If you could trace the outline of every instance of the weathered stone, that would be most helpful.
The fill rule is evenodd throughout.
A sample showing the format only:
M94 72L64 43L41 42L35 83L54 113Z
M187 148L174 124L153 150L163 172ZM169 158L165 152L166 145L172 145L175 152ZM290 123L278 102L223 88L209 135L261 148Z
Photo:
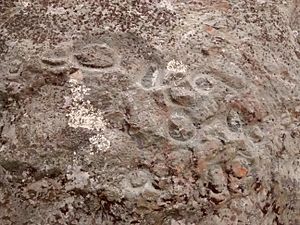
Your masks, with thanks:
M200 0L194 1L172 0L109 0L93 1L85 0L11 1L0 1L0 225L40 224L105 225L139 224L146 225L209 225L250 224L273 225L299 224L299 204L300 88L300 4L299 0L238 0Z

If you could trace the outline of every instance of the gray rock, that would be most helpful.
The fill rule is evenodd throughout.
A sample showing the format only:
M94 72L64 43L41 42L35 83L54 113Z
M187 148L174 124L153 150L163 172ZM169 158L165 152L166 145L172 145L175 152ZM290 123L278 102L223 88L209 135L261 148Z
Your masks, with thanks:
M228 224L299 225L300 173L299 165L300 83L300 4L298 0L275 1L255 0L209 0L187 1L180 0L134 1L130 0L92 1L84 0L18 1L7 0L0 2L0 225L72 224L83 225L99 224L192 225Z

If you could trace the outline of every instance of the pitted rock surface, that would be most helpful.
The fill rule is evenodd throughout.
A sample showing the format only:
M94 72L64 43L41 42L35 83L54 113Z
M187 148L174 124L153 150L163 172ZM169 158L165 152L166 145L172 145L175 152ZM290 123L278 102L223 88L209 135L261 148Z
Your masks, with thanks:
M153 225L300 225L300 76L300 0L238 0L190 0L94 0L43 0L21 1L5 0L0 3L0 225L125 225L130 224Z

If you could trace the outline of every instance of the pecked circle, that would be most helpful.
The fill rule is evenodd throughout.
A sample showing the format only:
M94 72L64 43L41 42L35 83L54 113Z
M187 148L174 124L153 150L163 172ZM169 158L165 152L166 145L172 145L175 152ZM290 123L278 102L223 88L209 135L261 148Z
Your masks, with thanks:
M114 54L112 50L108 47L104 45L95 44L91 44L89 45L83 46L79 51L74 54L75 57L78 62L81 66L93 69L103 69L112 67L115 63Z

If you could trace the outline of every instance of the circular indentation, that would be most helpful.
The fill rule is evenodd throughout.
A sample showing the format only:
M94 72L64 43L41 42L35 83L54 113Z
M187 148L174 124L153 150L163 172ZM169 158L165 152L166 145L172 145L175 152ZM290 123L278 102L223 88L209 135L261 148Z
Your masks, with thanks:
M225 174L221 166L217 165L215 165L210 168L207 175L208 175L208 189L209 189L214 193L220 193L226 190L227 182Z
M207 94L208 93L214 88L216 82L215 81L213 78L207 75L200 75L195 78L193 82L193 85L196 90Z
M61 59L53 58L41 58L41 61L45 64L52 66L61 66L65 64L66 63L65 60Z
M228 126L231 131L236 132L240 131L242 127L242 122L240 118L240 116L238 112L234 110L231 110L228 114L226 120Z
M195 133L195 128L192 123L186 116L177 114L173 114L175 115L172 115L168 123L168 128L170 137L178 141L187 141L193 137Z
M85 67L97 69L102 69L106 68L111 67L114 65L114 55L112 50L106 46L97 44L92 44L82 47L75 55L75 57L79 63L80 64Z
M144 75L141 80L141 83L143 87L148 88L154 87L159 74L159 70L158 70L157 66L153 65L150 65L146 70L146 71Z
M43 63L50 66L61 66L65 64L66 64L66 60L68 56L66 51L65 50L60 48L57 48L50 51L45 52L41 58L42 63Z
M208 91L212 89L213 85L211 81L206 78L197 78L199 79L195 80L195 83L196 87L205 91Z
M172 87L171 86L168 90L168 93L170 100L174 103L178 105L189 107L195 105L196 93L194 89L192 87L189 82L185 82L180 84L180 86Z

